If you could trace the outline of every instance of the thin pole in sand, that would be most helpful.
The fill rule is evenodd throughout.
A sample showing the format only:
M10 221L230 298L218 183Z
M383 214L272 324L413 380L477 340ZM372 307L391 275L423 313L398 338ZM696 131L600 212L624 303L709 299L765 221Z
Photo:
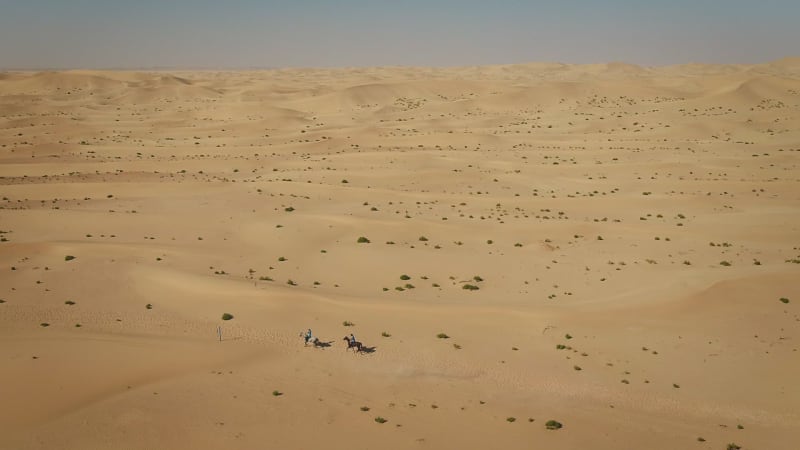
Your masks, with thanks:
M217 327L217 331L218 337L220 342L222 342L222 331L221 326L219 326Z

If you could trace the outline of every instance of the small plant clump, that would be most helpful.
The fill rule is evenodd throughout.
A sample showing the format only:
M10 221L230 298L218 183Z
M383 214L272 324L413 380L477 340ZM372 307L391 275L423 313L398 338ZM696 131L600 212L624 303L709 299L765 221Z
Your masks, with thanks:
M559 422L553 419L549 420L545 423L545 427L549 430L557 430L562 428L564 426Z
M66 255L64 259L66 261L70 261L75 259L77 257L70 255Z
M370 410L370 408L366 406L362 406L361 408L360 406L360 410L365 412Z
M470 290L475 291L473 290L477 290L481 289L477 286L469 284L466 284L462 286L462 289L466 290Z
M351 327L355 325L353 322L347 321L343 321L342 325L346 327Z
M375 417L374 421L380 424L386 423L388 420L380 416L376 416L378 417Z
M449 337L450 336L445 333L438 333L437 336L437 338L442 339L448 339Z
M507 417L506 420L507 422L512 423L516 421L516 418L514 417Z
M278 390L273 390L272 393L272 395L278 397L283 395L283 393Z
M370 243L370 240L367 238L363 236L362 236L357 239L357 243Z
M149 303L145 305L146 309L151 310L153 307L153 305Z
M381 334L382 337L387 337L385 338L391 337L391 334L387 333L389 332L383 331Z
M224 313L222 316L222 320L223 320L227 321L233 319L234 317L233 315L228 313Z
M65 300L65 304L71 306L76 304L77 303L71 300L67 300L66 302Z
M779 299L782 303L787 304L789 303L789 299L784 297L783 297Z

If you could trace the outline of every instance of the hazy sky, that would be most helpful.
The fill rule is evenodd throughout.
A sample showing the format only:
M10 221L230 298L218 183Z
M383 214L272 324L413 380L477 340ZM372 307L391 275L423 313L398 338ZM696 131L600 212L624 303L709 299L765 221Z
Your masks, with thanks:
M694 62L753 63L800 55L800 0L595 0L524 1L520 0L299 0L293 1L243 0L0 0L0 68L222 68L324 66L422 65L446 66L550 61L576 63L620 61L648 65Z

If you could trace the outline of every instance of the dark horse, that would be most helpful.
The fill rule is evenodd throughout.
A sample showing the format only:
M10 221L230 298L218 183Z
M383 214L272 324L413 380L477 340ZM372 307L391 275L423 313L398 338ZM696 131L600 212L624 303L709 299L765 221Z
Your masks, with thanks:
M346 336L342 339L347 342L348 345L347 350L353 348L355 353L359 353L364 351L365 350L365 346L360 342L356 341L355 342L351 341L349 337L347 336Z

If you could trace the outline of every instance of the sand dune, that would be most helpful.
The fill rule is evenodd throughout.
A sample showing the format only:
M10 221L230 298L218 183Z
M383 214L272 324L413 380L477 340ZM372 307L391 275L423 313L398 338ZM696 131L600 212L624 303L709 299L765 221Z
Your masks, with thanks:
M292 69L232 72L11 72L0 74L0 396L0 449L216 448L652 448L796 449L800 412L800 309L800 65L795 57L766 64L647 67L616 63L577 66L555 63L447 68ZM348 351L342 337L353 333L366 345L363 354ZM323 345L305 347L298 333L310 327ZM564 424L561 430L547 430L549 419Z

